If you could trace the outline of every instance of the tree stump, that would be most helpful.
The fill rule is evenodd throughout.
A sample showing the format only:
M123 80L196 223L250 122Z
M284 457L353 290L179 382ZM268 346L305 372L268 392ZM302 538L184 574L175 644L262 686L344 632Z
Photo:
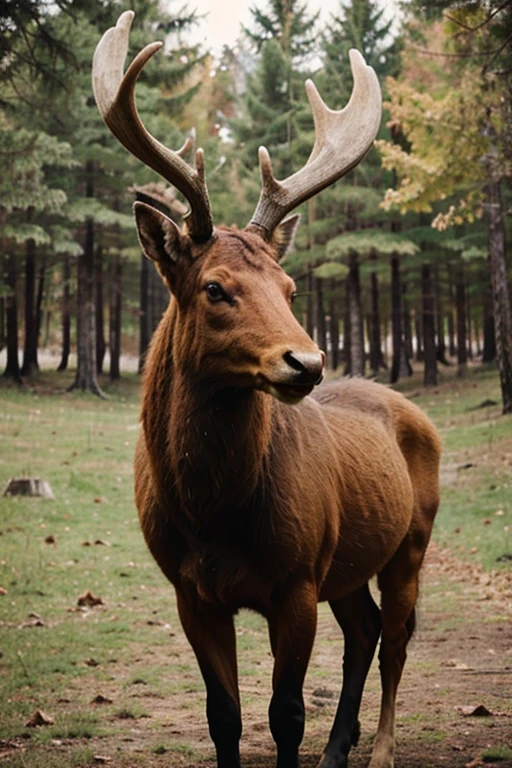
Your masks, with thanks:
M54 495L48 482L37 478L11 478L8 483L3 495L6 496L20 496L41 497L50 499L54 499Z

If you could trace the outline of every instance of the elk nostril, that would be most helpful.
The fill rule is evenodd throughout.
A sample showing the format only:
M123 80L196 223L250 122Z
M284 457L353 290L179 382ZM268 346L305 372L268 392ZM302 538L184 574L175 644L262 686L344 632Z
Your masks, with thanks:
M296 357L294 355L291 351L288 351L283 354L283 358L288 365L296 371L303 372L307 371L306 366Z
M305 353L288 351L283 354L283 358L289 367L298 372L299 376L296 380L306 383L319 383L322 378L323 369L325 364L325 354L320 351L317 353Z

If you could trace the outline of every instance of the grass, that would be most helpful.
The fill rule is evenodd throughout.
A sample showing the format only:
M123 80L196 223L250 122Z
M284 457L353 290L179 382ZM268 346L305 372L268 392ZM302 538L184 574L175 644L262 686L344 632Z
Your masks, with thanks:
M0 493L11 476L35 475L50 483L55 499L0 498L0 646L0 739L17 740L34 748L3 760L4 766L30 768L91 765L93 753L88 742L99 744L110 735L131 740L130 729L146 716L145 697L164 702L170 694L185 693L184 708L196 718L204 718L203 686L192 652L175 659L174 645L183 641L172 590L147 552L139 530L132 489L132 459L138 432L139 391L136 376L126 376L117 386L107 385L108 401L65 391L69 376L43 373L33 386L0 389ZM512 551L512 536L506 532L511 516L512 419L500 415L500 405L477 406L487 400L500 401L497 374L491 370L471 373L465 381L448 377L434 390L425 391L414 379L402 387L436 421L443 443L443 501L435 531L435 541L461 557L490 569L510 569L510 562L497 560ZM241 669L252 681L251 685L269 690L271 665L266 624L259 616L243 610L237 619L237 637L244 654ZM199 760L178 731L172 740L161 732L169 715L163 710L160 720L144 727L144 736L136 733L148 755L176 751ZM56 724L41 728L27 728L26 721L36 709L50 713ZM103 601L93 608L79 608L77 599L89 590ZM145 765L143 757L132 755L130 766ZM312 665L311 673L322 683L323 670ZM99 694L113 703L93 704ZM53 744L50 763L42 754Z

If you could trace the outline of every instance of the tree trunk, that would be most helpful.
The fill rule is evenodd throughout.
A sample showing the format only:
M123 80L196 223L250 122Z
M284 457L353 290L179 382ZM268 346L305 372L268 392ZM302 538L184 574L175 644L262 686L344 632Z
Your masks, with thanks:
M414 323L416 339L416 349L415 360L418 362L424 362L425 356L424 358L423 336L424 332L423 325L423 320L422 313L416 311L415 315L415 319Z
M149 304L150 270L150 261L141 253L140 272L139 295L139 353L138 372L142 373L144 369L144 364L151 337L150 327Z
M512 413L512 319L509 288L507 276L504 218L505 213L503 209L500 186L497 180L491 179L487 192L488 207L489 245L489 259L491 276L497 364L499 372L504 414Z
M326 323L324 303L323 292L323 285L321 279L315 279L316 287L316 315L317 337L317 342L318 346L322 351L326 352L327 348L327 342Z
M397 255L392 255L391 260L391 308L392 330L392 362L390 379L391 383L396 383L400 375L400 362L402 354L403 343L402 324L402 296L399 259Z
M407 376L412 374L412 369L409 362L413 355L412 332L412 325L410 305L407 296L406 286L403 282L402 287L403 324L404 348L405 353L402 358L403 368L403 375Z
M34 358L34 362L37 369L39 368L38 357L38 352L41 336L41 331L43 323L43 305L46 283L46 258L44 256L40 265L35 308L35 337Z
M70 256L65 255L63 265L63 288L62 311L62 355L57 371L64 371L67 369L70 351L71 310L70 288L71 276L71 269Z
M306 327L306 331L311 338L314 338L315 324L315 304L314 281L313 268L309 263L307 266L307 304Z
M94 236L94 223L92 219L87 219L85 226L85 233L83 254L78 258L78 271L77 292L78 296L77 329L77 365L76 378L70 389L77 389L90 392L104 398L97 381L96 346L95 311ZM93 175L94 169L93 161L87 161L86 168L87 175L86 196L91 199L94 195Z
M423 263L421 272L422 278L422 317L424 348L424 386L436 386L438 382L436 345L434 315L434 300L432 291L431 268L429 263Z
M351 363L350 375L355 376L364 376L365 370L364 331L361 297L358 256L356 252L351 251L349 258L349 270L348 281L349 293L348 298L349 302L350 324L350 341Z
M466 290L466 313L467 335L467 355L469 360L473 360L473 322L472 317L470 296L468 290Z
M331 348L331 356L330 361L332 370L335 371L339 364L339 325L338 304L336 286L335 280L333 281L331 287L331 295L329 305L330 324L329 324Z
M351 354L351 325L350 302L350 296L349 277L347 276L345 280L344 288L345 296L345 303L343 323L343 351L344 373L345 376L351 375L352 371Z
M483 344L482 363L492 363L496 358L496 347L494 323L494 318L492 308L492 289L487 270L481 277L482 284L484 285L483 296Z
M23 356L23 363L21 369L21 376L30 376L37 367L36 351L37 347L36 332L35 295L36 279L36 247L34 239L28 239L25 245L25 291L24 324L25 326Z
M449 311L447 320L448 328L449 354L452 358L456 356L456 347L455 336L456 338L454 313L453 309L455 306L455 299L454 284L453 269L451 264L447 264L448 278L448 288L450 311Z
M96 352L96 367L98 376L103 373L103 366L106 349L106 345L104 331L104 320L103 273L103 251L100 245L95 249L94 262L94 267L95 279L94 277L95 298Z
M457 347L458 376L464 376L466 371L467 363L467 334L466 311L466 291L464 269L461 263L457 269L455 278L456 282L455 288L456 304Z
M109 337L110 363L110 380L120 379L121 334L121 329L122 287L121 283L122 275L122 265L120 256L117 253L112 259L111 265L110 288Z
M0 298L0 351L4 350L6 338L5 337L5 312L6 308L5 301L5 296L1 295Z
M376 375L381 367L385 367L381 343L381 328L379 302L379 295L380 297L378 278L376 272L371 272L371 308L369 322L369 355L370 367L373 374ZM374 254L371 259L375 259Z
M436 310L436 350L437 360L444 365L450 365L446 355L445 326L445 317L443 297L442 295L439 271L439 267L436 263L434 267L434 295Z
M17 295L16 291L17 287L17 279L16 260L14 255L10 254L5 257L5 282L9 289L9 292L6 297L6 339L7 355L6 366L3 376L11 379L20 384L22 383L18 354L18 318Z

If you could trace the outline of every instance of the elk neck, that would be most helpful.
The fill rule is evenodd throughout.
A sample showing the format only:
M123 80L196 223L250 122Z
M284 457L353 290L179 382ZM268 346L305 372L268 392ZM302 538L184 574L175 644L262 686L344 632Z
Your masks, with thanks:
M173 299L154 336L146 367L143 392L142 421L151 462L160 491L161 498L174 508L177 502L181 511L207 534L209 524L218 527L220 519L230 525L229 517L236 518L241 508L247 506L260 481L265 457L271 438L274 401L270 396L250 388L213 387L177 364L173 351L177 314L176 303ZM168 499L170 491L175 498Z

